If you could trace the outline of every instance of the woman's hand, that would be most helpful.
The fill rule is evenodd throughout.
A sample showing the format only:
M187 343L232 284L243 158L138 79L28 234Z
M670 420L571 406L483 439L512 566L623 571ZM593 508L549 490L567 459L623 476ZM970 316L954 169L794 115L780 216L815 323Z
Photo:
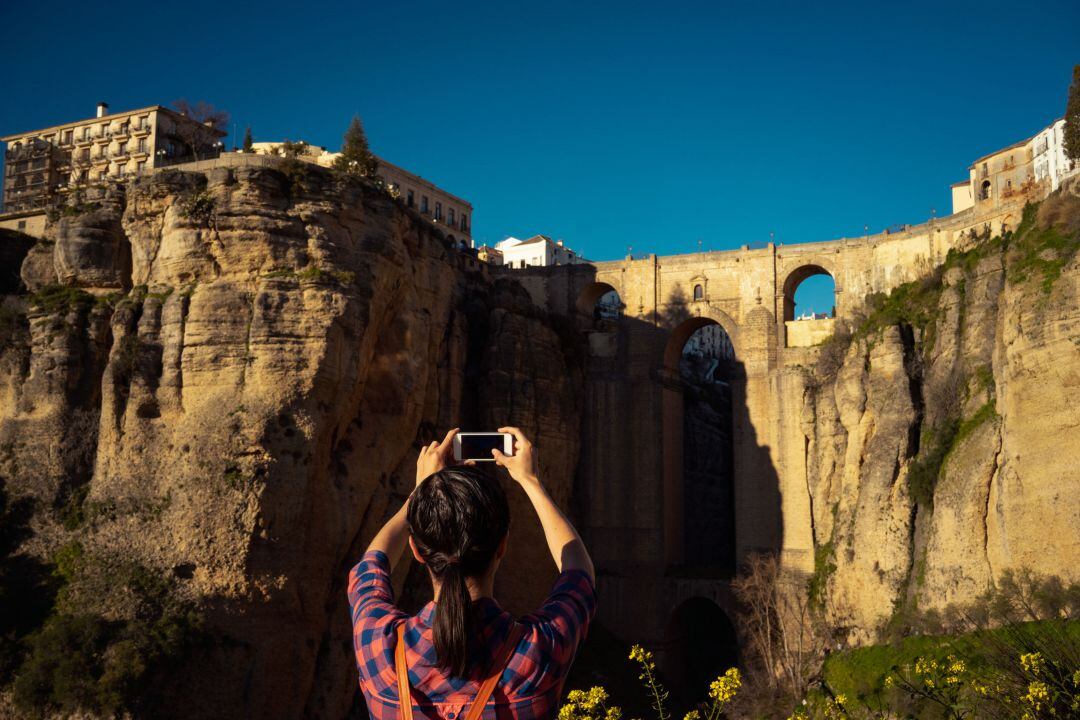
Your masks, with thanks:
M454 436L459 432L460 428L453 428L447 434L442 442L434 441L422 448L417 460L416 485L418 486L429 476L449 466L457 464L474 465L474 461L467 461L463 463L456 463L453 458L453 453L452 449Z
M500 427L497 431L511 434L514 438L513 447L513 455L508 456L497 449L493 449L492 453L498 465L507 469L514 480L523 485L530 483L540 484L537 472L535 448L525 436L521 430L515 427Z

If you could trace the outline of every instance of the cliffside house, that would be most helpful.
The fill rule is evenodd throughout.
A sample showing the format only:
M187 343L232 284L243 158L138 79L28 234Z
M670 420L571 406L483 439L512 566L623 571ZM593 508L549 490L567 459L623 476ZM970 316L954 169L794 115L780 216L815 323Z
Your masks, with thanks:
M953 184L951 188L953 214L974 207L984 209L996 207L1003 201L1026 195L1045 194L1058 188L1064 178L1080 171L1080 164L1066 158L1064 147L1064 119L1058 119L1033 136L979 158L970 166L968 180Z
M583 263L587 261L565 245L562 240L554 241L549 237L544 235L536 235L523 240L513 237L509 237L499 242L496 247L503 255L503 264L511 268L521 268L533 266L565 265Z
M4 157L3 202L0 226L32 233L44 227L44 210L62 194L78 187L141 174L152 168L215 157L222 151L225 133L160 105L156 105L118 113L109 113L108 104L98 103L95 117L10 135L0 138L7 145Z
M453 244L472 248L471 223L473 208L471 203L440 188L422 177L381 158L377 158L379 166L377 173L394 196L402 199L408 207L416 209L425 219L441 228ZM328 151L323 147L304 144L299 158L326 167L331 167L340 153ZM280 154L283 142L261 142L253 144L252 148L256 154Z

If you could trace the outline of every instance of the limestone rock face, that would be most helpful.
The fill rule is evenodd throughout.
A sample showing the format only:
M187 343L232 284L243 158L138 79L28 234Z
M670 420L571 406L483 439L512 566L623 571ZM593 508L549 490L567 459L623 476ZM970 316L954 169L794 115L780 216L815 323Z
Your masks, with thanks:
M1076 582L1080 565L1080 445L1074 442L1080 414L1080 263L1076 254L1063 259L1059 274L1046 283L1042 270L1025 270L1023 239L1014 248L1000 242L945 269L925 328L892 325L857 337L834 368L819 371L805 393L802 414L817 553L815 574L822 587L826 618L854 643L873 642L901 607L941 610L951 603L968 604L1009 571L1028 570ZM1080 204L1063 193L1046 200L1032 226L1075 234ZM1059 257L1040 250L1043 261Z
M59 220L23 264L23 278L34 289L54 283L37 257L53 252L56 279L70 288L132 290L113 303L75 294L50 304L32 299L25 331L0 354L0 444L7 448L0 462L10 493L36 496L49 505L109 509L64 530L50 513L41 515L34 548L44 557L75 537L91 556L124 556L171 580L178 596L196 605L214 642L198 647L163 687L162 717L345 717L359 700L345 597L345 576L373 534L412 489L417 448L456 425L477 430L517 424L536 439L545 480L558 500L567 501L578 452L581 370L575 343L511 281L495 281L387 195L316 168L297 174L269 168L221 168L205 174L162 172L129 185L127 196L82 217ZM499 575L501 599L513 611L528 612L550 587L555 571L525 496L507 480L514 516L510 552ZM430 591L421 572L408 573L407 563L397 581L419 602ZM116 613L116 598L100 597L87 610ZM75 431L83 441L73 452L65 440Z

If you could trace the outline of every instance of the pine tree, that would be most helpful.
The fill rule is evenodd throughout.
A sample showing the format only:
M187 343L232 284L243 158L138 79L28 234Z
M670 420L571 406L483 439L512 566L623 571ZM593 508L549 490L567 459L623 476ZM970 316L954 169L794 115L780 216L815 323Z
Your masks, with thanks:
M250 125L246 127L242 149L244 153L253 153L253 139Z
M365 133L359 116L354 116L344 136L341 154L335 161L334 167L347 173L364 177L374 178L378 169L378 161L370 151Z
M1065 114L1064 141L1066 155L1075 162L1080 162L1080 65L1076 65L1073 70L1073 79L1069 90Z

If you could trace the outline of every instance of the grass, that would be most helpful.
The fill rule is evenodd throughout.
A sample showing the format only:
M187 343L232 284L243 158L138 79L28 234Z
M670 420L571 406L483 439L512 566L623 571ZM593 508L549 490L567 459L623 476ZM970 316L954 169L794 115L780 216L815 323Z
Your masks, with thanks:
M1009 625L957 635L909 635L894 643L871 646L835 653L826 657L822 671L823 680L833 693L846 695L872 704L881 700L894 707L902 703L900 692L885 687L885 678L898 669L914 663L919 657L941 661L951 654L963 658L975 672L984 672L1010 660L1019 651L1035 651L1048 644L1080 645L1080 620L1043 620Z
M1049 294L1064 268L1073 258L1080 249L1080 232L1072 233L1055 224L1038 222L1038 205L1027 205L1024 210L1023 219L1010 246L1010 261L1008 265L1007 278L1012 283L1021 283L1030 279L1037 280L1044 294Z

